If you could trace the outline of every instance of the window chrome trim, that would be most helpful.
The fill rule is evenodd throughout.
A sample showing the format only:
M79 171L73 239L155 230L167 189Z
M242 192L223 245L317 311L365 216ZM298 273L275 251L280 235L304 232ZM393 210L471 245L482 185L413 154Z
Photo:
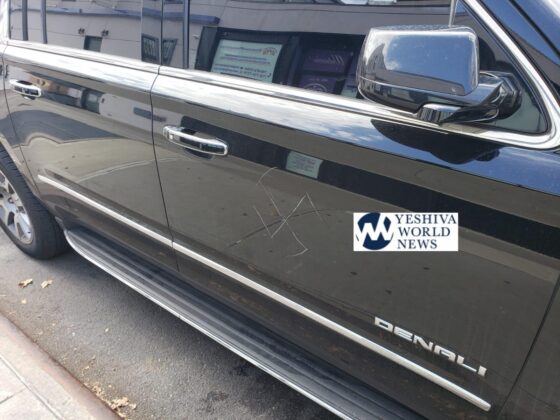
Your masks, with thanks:
M171 239L154 231L114 210L109 208L98 202L73 189L58 181L40 174L38 177L39 180L69 195L85 204L123 224L159 242L168 247L172 248L173 244Z
M157 74L160 66L152 63L144 62L138 59L129 58L98 52L87 50L77 49L66 47L29 41L25 41L9 39L7 45L26 49L30 49L53 54L66 56L78 59L90 61L138 70ZM49 62L44 62L40 65L49 66Z
M478 0L461 0L472 10L474 14L480 18L484 24L486 29L495 35L502 44L518 63L525 76L535 89L537 94L543 105L548 118L549 130L547 134L537 137L548 137L548 140L543 139L542 143L532 146L540 149L560 147L560 105L556 100L555 96L549 85L541 75L539 71L527 57L526 55L512 38ZM511 136L510 132L504 135Z
M261 82L192 69L178 69L102 53L34 42L15 40L7 40L8 45L37 50L87 60L150 72L202 83L240 90L267 96L355 113L397 123L449 133L454 133L515 146L542 150L560 148L560 108L550 88L538 71L513 40L477 0L462 0L465 5L481 19L487 30L493 33L518 63L526 78L531 84L542 103L548 122L548 132L541 134L533 135L490 128L470 126L458 124L446 124L442 126L416 119L412 113L367 101L359 101L339 96L304 90L298 88ZM5 13L0 28L5 31L10 29L6 26L9 13ZM4 11L8 2L4 2Z
M307 318L312 320L358 344L439 386L481 409L488 412L491 408L491 404L467 390L445 378L375 342L368 339L324 316L282 295L243 275L220 264L138 223L88 197L74 190L58 181L43 175L38 175L39 180L77 199L99 211L161 243L186 256L198 262L279 303Z
M511 38L477 0L461 0L471 11L481 19L487 30L493 33L518 63L525 77L535 90L542 103L548 124L547 133L533 135L479 126L472 126L457 124L445 124L441 126L436 124L418 120L412 113L395 109L384 105L366 101L359 101L339 96L305 90L289 86L277 85L192 69L181 69L161 66L159 74L192 81L245 91L268 96L356 113L393 122L450 133L454 133L510 145L535 149L553 149L560 146L560 109L550 88L535 67Z

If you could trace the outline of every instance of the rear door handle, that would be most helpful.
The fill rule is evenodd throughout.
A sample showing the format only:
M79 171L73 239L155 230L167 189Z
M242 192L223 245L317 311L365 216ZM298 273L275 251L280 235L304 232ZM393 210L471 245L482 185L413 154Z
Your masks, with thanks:
M228 155L228 144L216 138L208 138L200 137L200 135L189 134L184 132L185 128L181 127L166 126L163 130L165 138L172 143L181 147L194 151L212 155L223 156Z
M10 78L9 83L14 91L23 95L27 97L37 98L42 96L42 92L40 88L28 82L11 79Z

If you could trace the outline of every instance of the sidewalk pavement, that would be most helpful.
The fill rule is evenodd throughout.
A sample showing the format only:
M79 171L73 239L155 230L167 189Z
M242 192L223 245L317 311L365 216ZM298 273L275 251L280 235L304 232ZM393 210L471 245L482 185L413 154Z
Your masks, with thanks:
M29 419L33 420L54 419L112 419L119 418L102 402L98 399L83 385L53 360L43 351L20 331L7 319L0 315L0 419Z

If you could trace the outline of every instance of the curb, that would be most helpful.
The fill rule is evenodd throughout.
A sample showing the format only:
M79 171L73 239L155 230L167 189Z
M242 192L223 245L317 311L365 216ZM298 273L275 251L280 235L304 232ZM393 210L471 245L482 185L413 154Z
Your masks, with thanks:
M43 407L43 411L48 412L57 419L119 419L117 415L65 369L41 349L13 324L7 319L0 315L0 364L5 366L27 391L38 400ZM25 410L25 405L20 409Z

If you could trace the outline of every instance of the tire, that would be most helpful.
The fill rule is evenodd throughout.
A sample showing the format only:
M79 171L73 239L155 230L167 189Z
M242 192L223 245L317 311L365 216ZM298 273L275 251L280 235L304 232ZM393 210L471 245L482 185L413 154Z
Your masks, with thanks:
M68 247L62 230L54 218L32 193L21 174L7 152L0 146L0 226L16 246L29 256L39 259L48 259L57 256L66 251Z

